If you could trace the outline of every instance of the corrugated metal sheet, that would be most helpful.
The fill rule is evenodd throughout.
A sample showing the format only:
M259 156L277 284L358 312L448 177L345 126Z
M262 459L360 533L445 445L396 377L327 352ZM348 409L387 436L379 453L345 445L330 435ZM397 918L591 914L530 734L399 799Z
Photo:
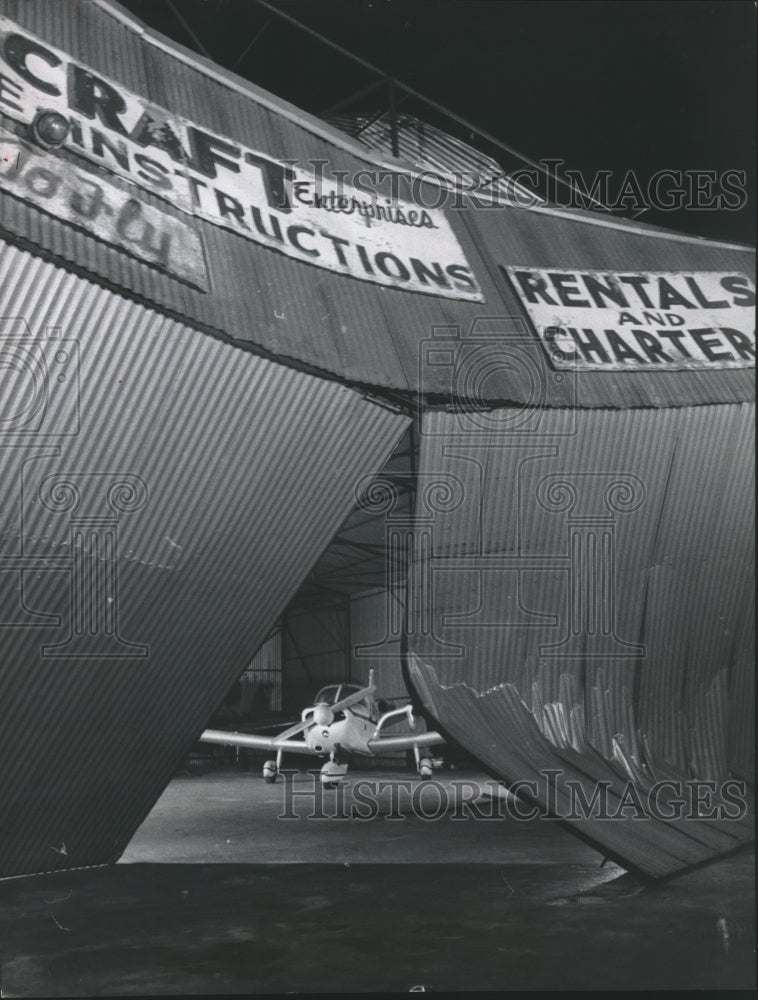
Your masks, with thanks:
M419 473L437 480L454 498L433 511L429 559L417 555L409 580L414 592L407 648L434 671L425 673L430 712L468 749L480 756L476 713L486 702L437 690L461 682L481 694L506 683L521 707L505 709L501 694L489 761L496 772L512 782L529 775L518 772L523 760L509 757L518 738L510 713L528 713L542 756L568 748L622 765L629 777L673 772L703 780L723 780L730 774L747 775L752 767L754 633L753 406L744 404L663 410L609 411L545 411L538 431L528 440L470 425L465 436L455 415L429 412L424 419ZM675 838L669 850L684 863Z
M417 390L450 396L451 371L423 364L424 345L434 325L451 325L467 331L478 316L522 316L521 307L500 267L509 264L603 269L718 270L754 271L754 253L664 233L639 225L609 224L588 213L567 215L513 208L452 210L446 213L487 298L484 306L376 286L290 259L199 219L191 220L203 241L211 276L209 293L199 292L6 195L0 194L3 229L61 260L166 311L298 365L356 382L397 390ZM349 174L367 166L367 160L315 133L313 122L262 104L166 52L128 28L102 5L38 0L34 3L7 3L7 14L52 45L63 46L78 59L178 114L278 157L324 160ZM583 373L575 391L571 380L546 379L545 405L656 406L739 401L753 397L752 373L743 369L676 372ZM525 380L501 364L480 388L484 401L524 401ZM170 213L176 211L147 192L139 196ZM433 202L434 192L427 188L423 200ZM403 181L400 195L410 195L410 187Z
M5 501L0 516L0 628L9 646L0 693L10 726L5 727L3 840L7 873L91 863L116 857L189 745L354 502L353 489L363 473L378 470L408 421L339 386L293 372L221 342L230 339L297 367L388 390L428 392L439 406L462 396L455 372L461 336L483 317L524 317L502 268L507 265L608 270L754 270L753 253L576 213L508 208L447 213L488 300L484 306L381 288L296 262L201 220L191 220L205 245L211 288L204 294L0 192L3 231L12 239L163 312L161 316L16 250L2 250L2 316L26 316L36 344L2 372L22 401L2 412ZM429 516L418 536L432 555L412 570L408 646L448 684L463 677L478 691L506 682L500 694L477 700L456 687L441 693L431 672L419 668L427 706L496 772L510 777L559 759L589 779L632 777L641 788L655 774L715 777L748 773L753 759L750 478L753 386L751 371L586 372L557 379L528 335L532 362L544 375L536 402L523 372L497 363L476 387L482 402L535 403L485 414L426 414L417 510ZM154 45L102 4L9 1L2 11L38 36L174 113L276 156L322 159L349 173L368 163L305 116L255 97ZM609 848L641 870L663 873L741 841L739 828L654 830L635 839L612 823ZM450 327L453 363L427 363L432 327ZM19 365L49 389L39 409L20 386ZM333 553L323 572L354 567L355 557ZM179 214L146 192L145 201ZM7 436L19 422L30 433Z
M500 265L525 265L604 270L684 271L733 269L754 277L755 273L755 251L731 249L704 241L696 241L618 221L614 223L589 213L554 213L549 209L523 210L509 208L466 212L463 217L475 245L487 248L485 256L497 289L497 298L489 300L503 306L506 316L522 316L521 308L507 281L496 273ZM735 372L713 369L700 371L658 372L620 372L578 371L575 383L564 380L557 386L553 376L546 378L546 405L562 405L561 389L573 392L578 405L593 407L677 406L698 403L754 400L753 371L749 369ZM493 398L523 400L524 394L508 397L495 376L490 390Z
M356 683L368 683L369 671L374 671L378 699L391 701L397 708L409 701L402 668L400 635L402 627L404 604L404 594L396 590L392 593L385 590L376 593L359 595L350 600L350 637L351 679ZM392 725L391 735L409 734L413 731L405 720Z
M281 629L277 629L260 647L240 677L239 707L242 718L262 712L278 712L282 710L282 638Z
M404 593L381 590L374 593L355 595L350 602L350 636L351 678L367 682L370 669L375 669L380 696L385 698L399 697L405 694L400 663L400 638L404 616Z
M367 472L380 467L408 426L408 420L347 388L292 371L203 335L16 249L3 247L0 266L9 279L1 285L3 407L0 457L4 497L0 513L0 702L4 718L0 733L0 873L7 875L108 862L117 858L185 753L354 504L356 485ZM25 340L10 339L26 331L8 317L24 317L32 334Z
M677 816L674 795L654 792L656 779L681 780L682 776L662 769L653 774L642 766L630 771L620 750L610 760L590 745L579 753L544 734L514 686L506 683L481 695L465 684L440 685L435 667L411 655L408 676L426 706L448 734L478 758L491 773L506 781L520 796L520 803L512 808L515 816L539 815L559 820L627 868L657 879L753 842L752 822L745 818L707 820L690 814L690 800ZM709 810L727 804L725 799L713 798ZM593 806L593 797L599 787L605 789ZM660 818L673 810L673 819ZM577 789L583 789L585 806Z

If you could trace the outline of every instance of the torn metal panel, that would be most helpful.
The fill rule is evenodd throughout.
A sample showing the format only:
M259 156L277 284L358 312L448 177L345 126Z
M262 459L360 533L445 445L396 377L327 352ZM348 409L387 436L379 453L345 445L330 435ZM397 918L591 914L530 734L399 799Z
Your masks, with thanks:
M432 672L439 692L424 706L462 745L484 760L476 716L498 703L491 691L507 684L511 708L531 736L521 744L510 720L497 715L490 722L487 764L501 777L515 782L563 751L596 754L635 782L674 771L693 779L717 781L749 775L753 730L753 408L747 404L661 410L623 411L545 411L530 440L511 434L517 412L500 412L501 430L469 420L464 435L460 414L429 413L424 417L419 476L431 486L417 507L406 649ZM667 849L684 864L691 863L673 839ZM465 702L463 726L448 689Z
M0 701L5 721L0 734L0 780L4 806L0 820L0 873L7 875L102 863L117 858L184 755L354 504L356 483L384 462L408 426L407 418L368 401L353 390L292 371L207 337L18 250L4 246L0 265L9 277L0 294L3 401L0 453L4 497L0 513Z
M425 707L447 734L473 754L492 774L504 781L518 801L512 811L525 818L541 815L562 820L566 826L627 868L657 879L753 842L752 822L741 818L701 818L671 809L675 795L651 791L654 781L649 772L637 782L590 746L580 753L556 746L539 729L529 709L513 685L506 683L480 694L464 683L440 685L436 668L411 654L408 664L408 676ZM734 803L715 795L711 807L734 814Z

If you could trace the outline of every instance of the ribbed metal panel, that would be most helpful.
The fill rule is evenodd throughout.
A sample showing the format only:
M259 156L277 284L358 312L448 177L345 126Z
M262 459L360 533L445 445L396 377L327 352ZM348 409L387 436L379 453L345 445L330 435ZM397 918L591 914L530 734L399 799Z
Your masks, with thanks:
M281 630L277 629L261 646L245 669L239 680L239 704L240 714L244 718L249 715L267 711L278 712L282 710L282 641Z
M200 292L4 194L0 194L3 229L47 251L71 267L81 269L158 307L280 357L345 379L392 389L418 389L450 396L451 372L422 363L424 344L435 325L450 325L468 331L478 316L523 317L521 307L500 267L510 265L605 269L754 271L754 253L598 217L597 213L557 213L551 209L478 209L472 206L446 213L487 300L481 305L374 285L293 260L207 222L184 215L146 191L140 197L191 224L202 237L210 276L208 293ZM279 157L327 160L331 169L353 173L370 165L370 153L363 157L331 140L309 117L255 98L176 57L130 29L103 5L38 0L7 5L8 15L33 33L146 98L215 132ZM753 398L753 373L742 369L668 372L582 372L575 389L572 380L545 379L545 405L656 406L739 401ZM492 402L524 401L529 387L508 365L499 365L480 388L481 399ZM426 188L423 201L434 203L434 190ZM410 197L412 188L403 181L400 196ZM356 240L364 225L356 221Z
M259 648L245 669L252 672L270 672L281 671L282 655L281 629L279 627Z
M558 819L625 867L658 878L711 859L752 841L751 823L744 819L702 819L682 816L667 820L651 814L644 800L655 784L651 774L640 767L630 767L620 746L608 761L591 746L579 752L544 734L513 685L507 683L479 695L465 683L441 685L435 667L411 655L408 677L425 705L446 732L478 758L490 772L513 786L520 781L522 801L515 812L523 817L534 803L545 815ZM603 804L604 817L599 816L597 806L583 817L574 788L582 788L589 803L601 782L605 790ZM636 788L641 809L629 808L629 784ZM669 772L659 772L658 778L672 778ZM670 809L669 802L663 799L662 812Z
M356 596L350 602L351 677L366 682L371 669L375 671L379 696L386 699L399 698L406 694L401 669L400 637L397 630L393 628L393 619L402 618L403 610L399 595L383 590L376 593Z
M402 618L401 595L383 591L374 594L360 595L350 601L350 633L351 679L358 683L368 683L370 669L374 671L378 698L389 701L398 707L407 702L407 692L402 669L400 636L397 629L393 627L393 621ZM405 720L392 725L391 735L409 734L413 731Z
M661 410L593 411L545 411L539 431L527 440L469 424L467 437L456 414L430 413L424 417L419 481L438 484L437 495L448 492L448 502L416 509L429 523L417 525L407 648L433 670L434 684L464 683L479 694L507 683L546 741L547 747L597 753L622 765L630 779L670 768L694 779L713 780L749 773L753 730L753 406L744 404ZM503 755L499 772L512 781L525 777L509 768L507 753L515 736L503 716L495 739ZM466 727L455 730L464 746L477 753L473 701L466 708ZM428 556L420 551L425 536Z
M523 210L509 208L460 213L475 245L486 248L484 258L490 269L506 265L606 270L687 271L733 269L755 278L755 251L729 248L628 223L608 220L597 213L564 212L548 209ZM734 372L716 370L661 372L622 372L582 371L576 374L576 401L583 406L676 406L694 403L743 401L754 399L753 373L750 369ZM521 307L508 283L503 279L495 282L497 298L488 300L502 305L507 316L522 315ZM560 388L547 378L545 402L549 405L561 405ZM493 396L504 388L494 377L490 391ZM521 401L523 394L509 397Z
M5 875L108 862L118 856L221 699L273 625L326 544L355 503L355 486L368 471L380 468L407 427L407 419L370 402L350 389L284 368L194 331L16 249L3 247L0 267L7 278L1 289L3 400L0 457L4 497L0 511L1 767L0 872ZM25 317L31 330L27 342L7 339L25 331L7 317ZM47 388L46 407L34 408L35 394Z

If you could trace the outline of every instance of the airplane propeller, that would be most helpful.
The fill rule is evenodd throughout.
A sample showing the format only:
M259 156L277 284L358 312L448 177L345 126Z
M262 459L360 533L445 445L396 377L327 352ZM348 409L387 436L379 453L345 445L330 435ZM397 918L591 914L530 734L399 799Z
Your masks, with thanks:
M345 708L349 707L365 698L367 694L373 690L372 687L366 687L347 696L333 705L328 706L333 714Z
M295 724L281 733L277 734L277 740L283 740L288 739L314 724L313 716L309 716L309 717Z
M367 693L371 691L373 687L366 687L349 695L332 705L321 703L315 706L312 714L278 735L276 739L283 740L288 739L313 725L317 725L321 727L328 727L333 721L336 713L364 699Z
M324 703L316 705L312 714L311 718L314 723L322 728L330 725L334 718L334 714L332 708Z

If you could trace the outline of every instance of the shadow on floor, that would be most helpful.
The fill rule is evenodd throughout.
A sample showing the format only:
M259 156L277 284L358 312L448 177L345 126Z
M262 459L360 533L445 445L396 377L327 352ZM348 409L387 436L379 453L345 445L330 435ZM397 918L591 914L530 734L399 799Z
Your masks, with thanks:
M0 935L3 996L93 996L243 993L406 991L419 983L434 991L540 989L746 989L754 986L753 854L747 850L651 889L630 888L628 877L619 892L597 893L597 872L582 865L290 864L134 864L11 880L0 885Z

